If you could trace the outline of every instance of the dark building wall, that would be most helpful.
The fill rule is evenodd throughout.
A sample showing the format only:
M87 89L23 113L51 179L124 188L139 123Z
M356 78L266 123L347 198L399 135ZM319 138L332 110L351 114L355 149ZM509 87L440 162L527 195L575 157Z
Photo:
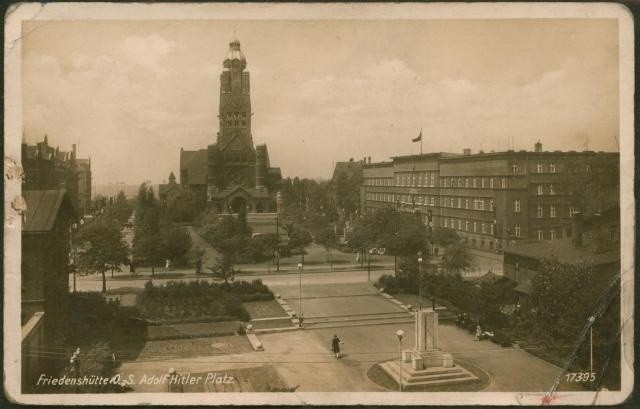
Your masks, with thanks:
M46 316L45 325L45 336L50 340L56 337L66 319L66 298L68 294L70 241L69 231L70 227L70 213L63 210L59 216L51 232L35 233L23 232L22 237L22 307L21 316L23 325L36 311L44 311Z

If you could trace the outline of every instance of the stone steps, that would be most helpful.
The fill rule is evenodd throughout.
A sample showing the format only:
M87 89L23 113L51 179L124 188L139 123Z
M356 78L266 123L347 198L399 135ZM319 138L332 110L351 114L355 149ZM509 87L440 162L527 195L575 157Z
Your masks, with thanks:
M418 371L413 371L403 366L402 377L400 378L400 367L397 361L389 361L380 365L397 383L401 379L404 386L421 385L437 385L468 382L478 378L465 369L459 366L451 368L430 368Z
M404 318L374 318L362 319L340 320L321 322L308 324L305 319L304 325L305 329L337 328L346 327L381 325L405 323L413 323L414 319L410 317Z
M399 312L379 313L356 314L344 315L325 316L309 317L305 317L304 322L306 324L312 324L328 322L335 322L362 321L380 319L402 318L403 319L409 318L413 319L411 315L407 314L406 312L398 311Z

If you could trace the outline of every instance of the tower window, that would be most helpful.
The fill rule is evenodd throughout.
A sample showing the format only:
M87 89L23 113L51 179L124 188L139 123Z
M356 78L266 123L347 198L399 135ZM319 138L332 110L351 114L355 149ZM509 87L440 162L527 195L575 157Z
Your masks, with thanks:
M242 127L246 127L247 125L246 124L246 120L243 120L242 123Z

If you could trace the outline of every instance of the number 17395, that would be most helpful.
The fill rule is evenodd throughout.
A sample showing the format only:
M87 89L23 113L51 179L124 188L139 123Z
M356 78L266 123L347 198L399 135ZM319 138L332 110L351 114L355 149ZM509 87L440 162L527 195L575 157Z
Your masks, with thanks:
M595 381L596 373L592 372L571 372L565 374L567 382L591 382Z

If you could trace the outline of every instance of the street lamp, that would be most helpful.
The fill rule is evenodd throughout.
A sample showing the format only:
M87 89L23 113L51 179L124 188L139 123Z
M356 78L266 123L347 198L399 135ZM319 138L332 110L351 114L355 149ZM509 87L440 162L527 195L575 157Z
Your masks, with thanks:
M370 272L371 274L371 258L373 254L373 249L369 249L369 253L367 269L368 273L368 281L371 281Z
M298 263L299 279L299 307L300 317L302 314L302 300L301 296L302 292L302 280L301 282L302 276L303 265L302 263Z
M73 275L73 293L76 293L76 279L77 259L77 244L74 240L74 236L78 228L78 224L73 222L71 232L71 248L72 258L71 262Z
M400 373L398 381L399 385L399 391L401 392L403 391L402 382L403 369L402 364L402 340L404 336L404 330L400 329L396 331L396 335L398 339L399 345L399 361Z
M422 264L423 260L421 256L422 252L417 253L419 256L417 262L418 260L418 274L419 304L419 309L421 309L422 299Z

